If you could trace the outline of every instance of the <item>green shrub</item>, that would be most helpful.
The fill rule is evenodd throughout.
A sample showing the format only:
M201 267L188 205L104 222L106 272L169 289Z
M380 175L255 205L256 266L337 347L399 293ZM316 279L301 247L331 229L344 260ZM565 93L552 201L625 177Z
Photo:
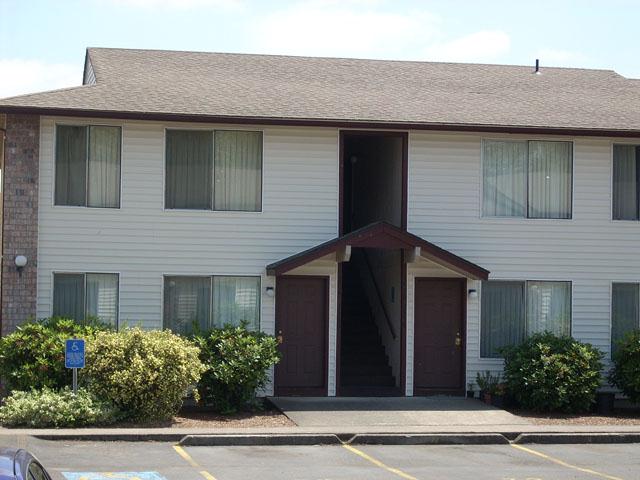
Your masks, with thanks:
M81 325L70 319L55 317L23 324L12 333L0 339L0 375L7 390L21 390L40 389L44 387L59 389L71 384L71 371L64 366L64 340L75 337L90 339L100 330L109 328L94 322L88 325Z
M130 420L146 421L167 420L178 412L189 387L196 384L205 368L199 360L199 349L190 341L174 334L170 331L144 331L137 327L116 332L99 332L93 340L87 344L87 365L84 372L91 392L101 398L110 400L122 413L124 417Z
M559 337L548 332L533 335L518 346L506 348L503 352L505 359L505 372L504 377L507 389L519 404L526 409L541 411L579 412L588 410L595 400L596 391L601 383L602 353L589 344L585 344L566 336Z
M56 391L46 388L41 390L23 391L16 391L4 400L4 404L0 408L0 422L3 426L40 428L55 427L78 427L110 424L117 420L117 410L109 403L97 399L85 389L79 389L77 396L68 387L60 391Z
M613 356L613 360L614 366L609 376L610 382L617 387L633 402L640 403L640 330L636 330L627 334L618 344Z
M200 359L208 368L202 377L198 386L198 391L203 402L224 413L230 413L248 407L255 399L256 390L264 386L268 379L268 369L279 361L278 345L274 337L261 332L248 331L245 327L227 327L216 329L194 337L201 350Z

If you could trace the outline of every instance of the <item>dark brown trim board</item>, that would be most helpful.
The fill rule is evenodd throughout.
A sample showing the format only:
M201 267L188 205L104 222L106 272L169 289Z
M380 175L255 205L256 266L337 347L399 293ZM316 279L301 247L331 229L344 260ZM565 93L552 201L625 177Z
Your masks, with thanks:
M279 387L277 369L274 369L274 394L281 396L328 396L329 354L329 332L330 310L330 277L326 276L296 275L277 276L276 281L275 330L277 335L279 328L278 320L280 317L283 303L281 299L284 288L282 284L282 280L309 279L318 279L323 281L325 293L324 335L323 344L324 350L323 366L324 370L322 387L317 388L299 387Z
M574 127L556 127L497 124L493 125L483 124L463 124L390 121L350 121L342 119L330 119L230 116L204 115L162 112L114 111L49 107L0 105L0 113L30 114L139 120L188 122L205 122L209 123L300 126L364 129L370 130L382 129L464 132L491 133L505 133L551 135L629 138L640 137L640 129L594 129Z
M467 333L467 278L459 278L445 277L441 278L435 277L415 277L414 288L416 291L419 283L425 282L448 281L454 281L459 284L460 292L461 311L460 313L461 317L460 322L462 345L460 356L461 364L459 382L460 387L453 389L430 388L418 387L416 385L415 365L416 359L414 351L413 365L414 371L413 392L415 396L426 395L444 394L455 395L464 395L465 391L466 373L466 355ZM416 303L414 299L414 333L416 329L415 325L418 320L415 314ZM417 297L414 290L414 298Z
M420 247L422 256L438 264L442 265L472 279L487 280L490 272L483 268L429 242L400 228L385 222L376 222L369 225L306 250L266 266L267 275L281 275L295 268L334 252L343 247L348 246L355 248L411 249L415 247Z

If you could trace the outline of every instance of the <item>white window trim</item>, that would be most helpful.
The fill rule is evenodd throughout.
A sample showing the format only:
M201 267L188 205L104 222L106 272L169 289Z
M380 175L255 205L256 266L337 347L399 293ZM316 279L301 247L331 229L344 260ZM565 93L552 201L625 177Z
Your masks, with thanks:
M211 295L213 298L213 277L232 277L255 278L259 278L258 287L258 311L257 332L262 332L262 314L263 302L262 298L263 286L263 279L261 274L238 274L228 273L206 274L165 273L162 274L161 291L160 322L160 329L163 330L165 329L164 323L165 285L167 277L180 277L203 278L209 278L211 283ZM212 321L213 314L213 301L211 301L209 316Z
M573 338L574 326L574 281L565 279L536 279L536 278L524 280L521 278L490 278L489 282L520 282L524 283L525 320L526 327L527 303L527 284L530 282L562 282L570 284L570 330L569 335ZM483 357L481 353L482 331L482 288L483 282L479 281L479 290L480 294L478 298L478 354L475 360L486 362L495 362L496 365L503 365L504 361L503 357Z
M265 139L266 135L264 129L247 127L229 128L230 127L219 128L208 126L197 126L187 125L185 126L165 126L163 129L163 140L162 163L163 167L162 180L162 211L167 214L175 213L180 214L190 213L198 215L202 214L233 215L240 214L245 215L258 215L264 213L265 188L265 166L266 160ZM228 131L257 132L261 133L262 141L261 187L260 210L251 211L243 210L214 210L213 197L211 201L212 208L206 209L185 209L167 208L166 203L166 177L167 173L166 142L167 130L207 131L211 133L213 150L212 151L212 197L215 181L215 131Z
M122 276L121 272L95 270L87 271L53 270L52 270L50 275L51 287L51 300L49 308L49 316L53 317L54 295L54 283L56 274L83 275L84 279L84 310L86 316L86 276L89 274L102 274L117 275L117 306L115 330L118 331L120 328L121 295L121 282Z
M52 159L53 163L52 168L51 207L57 209L90 209L93 211L110 211L123 209L123 184L124 154L125 122L98 123L87 120L65 120L54 122ZM59 205L55 203L56 185L56 176L57 160L56 156L57 142L57 130L58 126L76 126L89 127L93 126L104 127L120 127L120 162L119 195L119 207L96 207L87 205L88 187L85 193L85 205ZM87 165L85 176L88 186L88 167ZM87 159L88 157L88 149L87 151Z
M524 137L517 136L511 137L493 137L487 136L481 138L480 145L479 191L479 217L482 221L498 223L524 222L559 222L564 223L573 221L575 218L575 185L576 151L576 141L572 138L555 138L530 136ZM535 141L558 142L572 143L571 174L571 214L569 218L538 218L528 217L528 175L527 178L527 196L526 201L527 216L492 216L484 215L484 145L486 141L503 142L511 142L511 143Z

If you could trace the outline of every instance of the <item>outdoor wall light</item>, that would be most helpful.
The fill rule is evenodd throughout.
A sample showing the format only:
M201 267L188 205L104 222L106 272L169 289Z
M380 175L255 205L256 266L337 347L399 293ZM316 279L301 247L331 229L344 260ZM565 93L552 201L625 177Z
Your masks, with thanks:
M468 293L469 298L473 298L474 299L478 297L478 293L476 289L470 289L469 288Z
M275 291L274 287L270 286L269 286L267 287L266 288L266 295L269 297L274 297L275 293Z
M16 267L20 270L27 265L27 257L23 255L17 255L14 260Z

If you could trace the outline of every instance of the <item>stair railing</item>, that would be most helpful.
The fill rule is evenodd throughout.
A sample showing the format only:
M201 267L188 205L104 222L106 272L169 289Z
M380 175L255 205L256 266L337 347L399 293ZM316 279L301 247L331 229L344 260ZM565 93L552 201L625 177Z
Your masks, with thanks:
M361 274L360 277L365 285L365 292L370 301L373 300L374 305L372 305L373 309L380 312L391 335L394 340L396 339L396 333L392 322L383 300L382 293L373 271L371 263L366 251L362 251L362 257L365 269L358 268ZM373 294L368 293L372 290Z

